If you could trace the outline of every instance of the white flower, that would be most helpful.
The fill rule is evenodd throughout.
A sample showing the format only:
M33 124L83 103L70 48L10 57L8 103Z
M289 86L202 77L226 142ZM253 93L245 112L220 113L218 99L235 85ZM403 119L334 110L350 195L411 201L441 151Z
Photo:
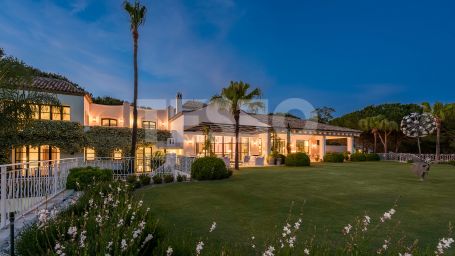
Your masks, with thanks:
M403 254L399 253L399 256L412 256L412 254L411 253L407 253L407 252Z
M352 226L353 225L349 224L343 228L343 234L345 235L349 234L352 228Z
M296 240L296 236L292 236L294 237L289 238L288 243L290 248L293 248L294 246L294 244Z
M138 207L141 207L143 205L143 201L141 199L138 203ZM170 248L170 247L169 246L169 248ZM171 249L172 249L172 248L171 247Z
M120 219L118 225L117 223L117 227L119 227L123 225L124 224L124 220L122 219Z
M109 251L113 244L113 242L111 241L109 241L106 247L108 251Z
M300 217L299 219L294 225L295 230L298 230L300 227L302 220Z
M307 255L309 255L310 251L306 248L304 250L304 254Z
M121 250L124 251L126 250L128 246L125 239L122 239L121 244Z
M265 252L264 251L263 256L274 256L274 254L275 248L273 246L269 246Z
M84 248L85 246L86 234L85 236L86 232L85 230L81 232L80 235L80 239L79 244L81 248Z
M167 256L171 256L173 253L173 249L170 247L168 247L166 253Z
M450 248L452 243L454 242L454 239L452 238L444 238L440 239L438 244L436 248L435 255L443 255L445 250Z
M148 234L144 240L141 246L141 248L145 246L147 243L153 239L153 235L152 234Z
M68 236L69 235L74 239L77 234L77 227L73 226L75 227L69 227L67 234L68 232Z
M66 248L62 245L61 246L59 242L56 242L56 244L54 248L55 251L57 255L61 256L65 256L66 254L62 251Z
M393 209L390 209L387 213L386 211L380 219L381 222L385 222L386 220L390 220L392 216L392 215L396 213L396 210L392 208Z
M199 255L203 248L204 244L204 242L200 241L199 241L196 247L196 255Z
M210 233L214 231L216 227L216 222L213 222L211 227L210 228L209 233L210 231Z
M95 219L98 224L101 224L102 220L102 217L99 213L96 218L97 219Z

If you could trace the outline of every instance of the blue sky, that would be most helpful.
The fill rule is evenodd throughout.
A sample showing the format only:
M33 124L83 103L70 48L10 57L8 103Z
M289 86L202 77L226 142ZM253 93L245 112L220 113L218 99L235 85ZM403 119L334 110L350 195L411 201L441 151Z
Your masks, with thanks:
M168 0L143 0L150 10L140 36L140 99L173 98L178 90L188 99L210 98L231 80L242 80L263 89L270 111L283 100L290 98L303 98L315 106L330 106L335 108L338 115L362 108L367 105L390 102L454 101L455 67L455 1L380 1L320 0L306 1L212 0L190 1ZM127 16L121 7L122 1L110 0L39 1L25 0L3 0L0 12L0 46L7 52L42 70L63 74L97 96L108 95L132 101L132 47Z

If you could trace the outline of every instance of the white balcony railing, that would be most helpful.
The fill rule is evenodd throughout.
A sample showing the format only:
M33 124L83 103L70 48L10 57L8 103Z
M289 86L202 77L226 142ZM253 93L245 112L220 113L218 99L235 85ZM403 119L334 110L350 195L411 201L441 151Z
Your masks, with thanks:
M191 165L194 159L189 157L169 154L163 157L157 157L141 159L129 158L114 159L112 158L95 158L90 160L82 158L71 158L58 160L20 163L14 164L0 165L0 228L4 228L7 224L7 216L9 212L15 212L17 219L38 208L49 200L53 198L66 189L66 182L71 168L79 167L92 166L112 170L115 179L124 179L129 175L136 174L134 175L145 174L151 176L169 174L175 177L178 175L190 176Z

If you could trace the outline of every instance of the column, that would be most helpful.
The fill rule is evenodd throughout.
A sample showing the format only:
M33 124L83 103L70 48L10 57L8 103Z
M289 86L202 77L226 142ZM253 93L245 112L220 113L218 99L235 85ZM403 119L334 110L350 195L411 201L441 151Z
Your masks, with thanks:
M355 153L354 142L354 137L352 136L350 137L348 137L347 140L347 151L349 151L351 153Z
M271 154L271 133L270 129L267 130L266 139L265 145L266 151L266 157Z
M322 135L320 140L319 141L319 153L320 159L323 159L326 153L326 136L324 135Z

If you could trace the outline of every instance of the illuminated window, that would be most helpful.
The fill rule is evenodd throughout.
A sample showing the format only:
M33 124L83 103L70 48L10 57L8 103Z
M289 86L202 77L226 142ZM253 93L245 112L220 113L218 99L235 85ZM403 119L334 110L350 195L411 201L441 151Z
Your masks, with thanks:
M116 119L106 118L102 118L101 121L101 125L104 126L117 126L117 121Z
M69 121L70 119L70 108L69 106L65 106L61 107L62 106L41 105L34 105L33 108L33 119L50 120L62 120Z
M122 158L122 150L115 150L113 155L113 159L116 160L121 160Z
M52 120L59 120L63 119L60 117L62 117L61 108L60 106L53 106L51 107L52 113Z
M33 110L33 117L31 118L35 119L39 119L40 117L40 106L38 105L34 105L32 106Z
M65 106L63 107L62 108L63 112L62 113L62 120L66 121L70 121L70 108L69 106Z
M152 121L143 121L142 124L142 128L147 129L156 129L156 122Z
M309 141L307 140L297 140L296 142L296 146L297 152L301 152L309 154Z
M40 108L40 119L43 120L50 120L51 118L51 107L48 105L41 105Z
M34 147L30 146L25 146L17 148L13 151L14 155L14 159L16 163L24 163L29 162L28 165L29 170L22 175L35 175L37 172L40 175L48 175L47 168L43 169L38 167L42 165L46 165L46 162L42 163L38 162L41 161L52 160L56 160L60 159L60 152L59 148L53 147L46 145L38 146Z
M95 160L95 150L92 148L86 148L85 151L85 159L88 160Z

